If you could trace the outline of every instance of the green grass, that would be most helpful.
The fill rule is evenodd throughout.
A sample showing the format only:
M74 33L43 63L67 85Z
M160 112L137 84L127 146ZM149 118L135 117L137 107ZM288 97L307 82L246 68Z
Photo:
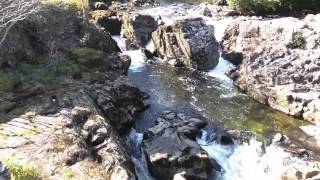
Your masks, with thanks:
M9 158L4 161L5 166L8 168L12 176L12 179L15 180L36 180L40 179L40 174L38 170L34 167L30 165L26 164L20 164L17 160L16 158Z

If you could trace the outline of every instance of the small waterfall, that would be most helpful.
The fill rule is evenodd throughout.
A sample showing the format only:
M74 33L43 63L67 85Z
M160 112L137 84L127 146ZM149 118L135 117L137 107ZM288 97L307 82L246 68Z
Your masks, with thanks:
M150 175L144 153L142 147L143 134L142 133L138 133L135 129L132 129L129 134L125 137L125 142L127 146L133 162L135 166L135 171L137 176L139 180L153 180L152 176Z
M130 56L131 60L131 64L129 68L130 71L135 72L140 72L142 71L145 64L145 58L143 55L141 50L140 49L136 50L127 50L124 40L118 35L114 35L116 36L112 36L112 37L117 43L122 52L126 55ZM151 46L150 44L149 47L152 47L152 43L150 41Z
M300 159L291 157L291 155L275 144L272 144L263 149L262 143L252 138L249 144L237 145L222 145L215 142L208 142L206 138L210 135L206 132L208 131L203 131L201 137L198 138L197 141L206 152L208 153L209 157L214 159L222 166L223 170L219 175L218 179L225 180L231 180L235 179L240 180L256 180L257 178L261 180L274 180L281 179L282 174L289 166L295 162L300 161Z

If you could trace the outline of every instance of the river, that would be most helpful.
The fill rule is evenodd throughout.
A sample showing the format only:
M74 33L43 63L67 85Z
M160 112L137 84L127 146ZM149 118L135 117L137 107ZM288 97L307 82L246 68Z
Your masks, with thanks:
M123 52L131 57L132 61L128 75L130 80L141 90L149 94L150 98L145 102L151 105L150 108L143 113L137 118L135 127L126 138L126 143L129 144L132 157L136 167L136 171L139 179L145 180L152 179L149 173L141 148L142 134L145 130L154 125L154 121L161 111L170 109L203 116L210 120L209 125L198 138L198 142L208 153L210 157L216 160L223 167L223 172L216 177L211 177L216 179L231 180L236 179L241 180L266 179L280 179L282 170L295 159L292 158L280 148L272 144L272 139L276 133L286 134L288 128L297 127L303 124L301 121L270 108L253 100L238 90L233 84L232 80L225 75L226 71L234 65L220 57L218 66L207 72L199 72L184 68L177 69L163 62L152 64L146 63L140 50L128 51L125 47L124 43L120 36L112 36L116 41ZM221 41L226 26L234 20L231 17L222 19L204 17L194 11L195 5L180 3L170 4L166 3L158 7L138 10L143 14L147 14L155 16L161 16L166 23L171 23L174 16L177 12L182 15L177 18L200 16L204 18L207 24L215 26L215 35L217 40ZM253 131L257 134L257 138L251 140L249 144L233 146L223 146L213 142L208 142L206 137L215 132L216 129L232 129ZM151 41L146 48L150 50L154 48ZM267 148L260 148L265 144Z

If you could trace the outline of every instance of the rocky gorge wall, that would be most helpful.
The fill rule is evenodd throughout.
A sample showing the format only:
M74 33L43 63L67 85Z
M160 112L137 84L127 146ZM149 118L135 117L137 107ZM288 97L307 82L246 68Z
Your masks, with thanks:
M269 20L243 20L237 21L228 27L222 43L223 49L223 56L239 67L231 73L235 83L239 88L258 101L286 113L312 122L319 123L320 117L320 83L319 79L320 68L319 25L319 15L309 15L304 19L300 20L295 18L288 17Z

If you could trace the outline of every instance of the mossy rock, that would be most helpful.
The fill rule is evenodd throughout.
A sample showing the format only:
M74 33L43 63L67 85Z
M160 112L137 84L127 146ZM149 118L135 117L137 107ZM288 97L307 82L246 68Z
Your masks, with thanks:
M39 171L34 167L28 164L20 164L16 158L9 158L4 161L5 166L9 169L9 170L14 180L36 180L41 179Z
M15 87L19 84L19 79L16 73L12 72L0 71L0 92L11 91L13 91Z
M2 101L4 102L0 102L0 112L5 112L5 113L9 112L14 109L17 105L17 103L12 101Z
M104 59L104 58L106 54L102 51L97 50L90 48L75 48L71 49L72 56L74 56L76 61L80 64L88 68L99 68L105 64Z

